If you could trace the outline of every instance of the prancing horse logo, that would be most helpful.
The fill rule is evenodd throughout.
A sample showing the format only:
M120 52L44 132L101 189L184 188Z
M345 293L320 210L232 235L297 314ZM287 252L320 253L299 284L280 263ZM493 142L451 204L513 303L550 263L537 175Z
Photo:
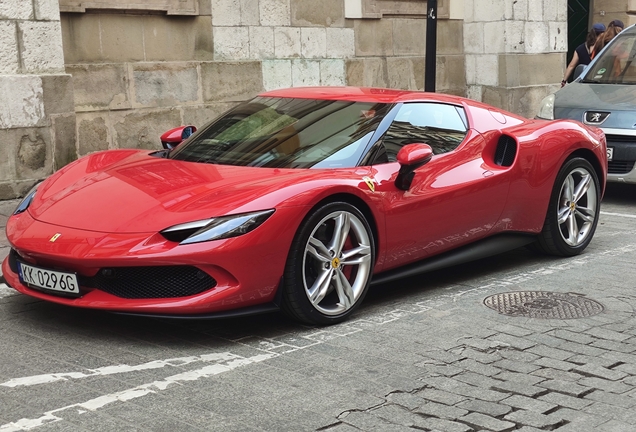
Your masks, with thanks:
M51 242L55 242L61 235L61 233L57 233L51 237L49 241Z

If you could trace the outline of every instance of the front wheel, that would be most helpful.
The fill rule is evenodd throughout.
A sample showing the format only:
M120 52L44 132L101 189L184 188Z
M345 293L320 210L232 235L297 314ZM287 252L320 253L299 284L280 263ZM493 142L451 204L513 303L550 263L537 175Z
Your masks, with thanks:
M538 238L536 246L544 253L562 256L573 256L581 253L591 241L597 226L600 212L600 182L593 167L586 159L576 157L568 160L560 170L554 185L546 218L543 229Z
M283 310L294 319L311 324L334 324L342 321L349 317L365 296L371 279L375 258L374 238L366 218L356 207L344 202L336 202L327 204L315 210L305 219L295 237L288 256L283 283Z

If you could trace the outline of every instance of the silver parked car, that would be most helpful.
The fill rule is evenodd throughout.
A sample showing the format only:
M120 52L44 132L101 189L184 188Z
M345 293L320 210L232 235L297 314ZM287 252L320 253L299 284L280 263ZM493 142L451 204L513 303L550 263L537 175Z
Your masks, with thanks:
M542 102L537 118L550 119L574 119L589 125L600 127L605 133L607 138L608 168L607 180L615 182L636 183L636 26L631 26L620 33L603 49L587 67L579 66L574 74L579 77L555 93L546 97Z

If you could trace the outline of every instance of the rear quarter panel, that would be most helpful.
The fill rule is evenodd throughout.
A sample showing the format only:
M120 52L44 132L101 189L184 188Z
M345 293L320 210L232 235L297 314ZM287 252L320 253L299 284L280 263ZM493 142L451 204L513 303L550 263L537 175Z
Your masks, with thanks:
M601 193L604 192L607 169L606 144L604 134L600 129L588 127L576 121L564 120L557 121L531 120L520 125L502 130L502 132L515 138L518 144L518 153L512 168L513 172L508 200L501 217L498 231L507 231L540 232L543 226L555 181L561 167L568 159L576 155L588 159L597 170L601 184Z

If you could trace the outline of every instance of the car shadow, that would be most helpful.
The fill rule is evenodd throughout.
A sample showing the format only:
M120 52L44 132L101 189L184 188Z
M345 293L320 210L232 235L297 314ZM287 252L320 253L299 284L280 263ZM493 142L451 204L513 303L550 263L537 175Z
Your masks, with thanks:
M21 295L4 300L3 308L13 316L11 326L28 328L31 334L63 336L71 346L74 341L84 343L88 341L98 343L102 340L112 344L128 345L137 340L145 344L168 346L172 349L185 350L194 346L215 348L248 338L269 338L274 339L291 335L302 336L317 332L321 327L304 325L287 318L282 312L213 320L205 319L174 319L147 317L68 307L37 300ZM496 274L513 272L517 269L538 264L555 263L558 258L542 255L525 248L520 248L507 253L374 286L370 290L361 306L351 318L351 322L373 317L378 311L397 304L409 304L411 298L428 292L433 296L442 289L447 294L455 289L473 286L477 281L486 279Z
M636 184L608 183L606 189L604 197L602 203L621 204L627 205L631 205L636 204Z

